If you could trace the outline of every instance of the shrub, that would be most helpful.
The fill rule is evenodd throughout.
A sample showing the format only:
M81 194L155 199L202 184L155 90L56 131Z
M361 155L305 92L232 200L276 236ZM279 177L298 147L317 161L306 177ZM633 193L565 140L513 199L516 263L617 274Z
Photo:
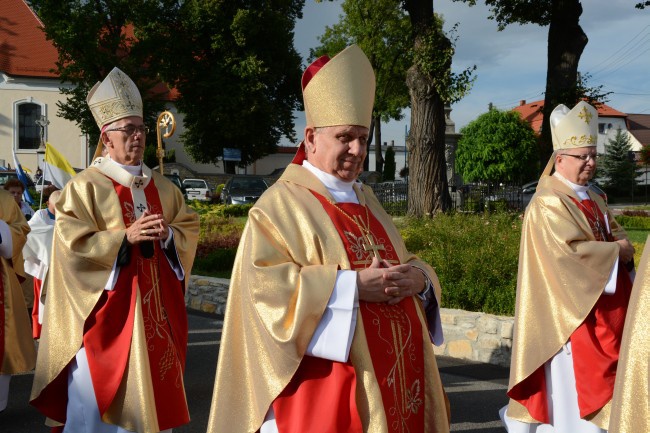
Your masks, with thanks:
M433 220L410 219L403 220L402 234L409 249L435 268L443 289L442 302L444 307L506 315L514 315L514 310L521 221L518 215L505 213L470 215L456 214L439 214Z
M619 215L615 217L618 223L627 228L650 230L650 218L647 216L640 216L636 215L632 216L625 214L623 215Z

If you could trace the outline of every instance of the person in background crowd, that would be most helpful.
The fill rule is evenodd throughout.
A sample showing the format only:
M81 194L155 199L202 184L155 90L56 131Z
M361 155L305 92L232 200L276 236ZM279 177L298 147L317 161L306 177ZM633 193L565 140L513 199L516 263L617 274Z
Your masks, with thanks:
M208 433L269 432L377 432L400 431L436 433L449 431L449 413L431 342L443 343L439 312L440 288L434 269L408 252L389 215L382 208L370 189L357 181L365 159L375 91L374 72L364 52L354 44L333 58L321 57L306 69L302 82L306 116L305 138L292 163L250 210L233 269L208 428Z
M142 99L134 82L118 68L114 68L101 83L97 83L88 94L87 102L101 131L101 140L108 153L108 157L96 157L90 166L67 183L57 202L51 261L43 293L46 307L32 392L31 403L51 420L64 425L64 433L170 432L172 428L190 422L183 381L187 348L188 328L184 297L197 245L199 230L198 215L187 206L180 190L162 175L142 164L147 129L144 125Z
M632 283L628 267L633 264L634 250L624 230L615 220L603 200L588 187L596 169L598 114L594 107L581 100L572 110L561 104L551 113L550 121L554 152L540 180L535 194L525 212L520 248L514 335L508 395L511 399L509 405L500 412L509 432L602 433L607 431L621 338Z
M60 195L60 191L52 191L47 201L47 207L36 212L29 222L31 230L27 238L27 241L23 249L23 254L25 262L25 272L33 277L34 302L32 312L32 334L34 339L40 338L41 327L43 322L44 310L44 305L40 295L41 293L41 287L47 273L49 267L55 218L55 205Z
M34 215L34 210L23 199L23 194L25 190L25 187L22 182L18 179L9 179L4 185L4 189L8 191L11 194L21 210L23 214L28 221Z
M13 197L6 191L0 189L0 412L6 409L8 402L10 381L12 374L28 372L34 368L36 356L35 346L30 334L29 317L27 311L24 307L24 299L20 285L20 280L24 279L22 250L29 232L29 226Z

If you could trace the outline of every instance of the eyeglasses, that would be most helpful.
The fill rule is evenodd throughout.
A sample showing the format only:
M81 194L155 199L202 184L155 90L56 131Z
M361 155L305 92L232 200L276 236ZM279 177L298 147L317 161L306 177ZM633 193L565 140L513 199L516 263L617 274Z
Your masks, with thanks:
M559 155L574 157L572 158L578 159L585 163L591 161L591 160L596 161L597 155L589 153L590 154L583 154L579 155L567 154L563 153Z
M127 125L127 126L110 129L106 130L105 132L117 131L124 132L129 136L133 136L136 132L136 131L140 133L141 134L148 134L150 129L146 126L142 125L138 126L132 125Z

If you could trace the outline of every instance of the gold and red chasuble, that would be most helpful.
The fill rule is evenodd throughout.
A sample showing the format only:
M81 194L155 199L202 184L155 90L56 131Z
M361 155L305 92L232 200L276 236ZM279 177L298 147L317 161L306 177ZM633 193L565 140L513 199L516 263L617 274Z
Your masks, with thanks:
M580 417L584 418L602 408L612 397L624 322L631 293L632 283L627 269L619 263L615 294L602 294L583 322L572 334L570 338ZM533 418L544 423L550 423L545 373L543 364L530 376L511 390L508 395L525 406ZM587 199L581 201L570 197L585 216L597 241L604 242L616 241L607 228L607 223L602 212L594 201Z
M359 309L377 382L380 389L387 423L387 430L391 432L424 432L424 379L423 332L417 311L416 299L410 297L393 306L383 303L359 302ZM285 405L286 413L302 417L306 411L309 417L319 415L319 420L327 417L339 420L339 425L324 428L319 424L319 431L346 432L362 432L354 396L355 376L354 367L349 363L342 363L306 356L302 361L298 371L289 385L273 404L279 431L298 432L307 425L296 425L295 421L288 422L282 418L282 405L290 404L293 412ZM347 252L352 271L366 268L371 264L373 255L393 265L400 262L387 234L382 226L366 207L353 203L332 204L322 196L312 191L314 195L321 203L340 235ZM313 383L315 377L322 382L319 390ZM291 399L303 401L303 405L286 402ZM316 399L319 406L317 410L310 408L313 404ZM322 392L323 388L332 392Z
M108 410L117 392L127 365L133 332L137 296L139 291L146 342L145 342L155 401L159 429L164 430L189 422L183 382L183 373L185 365L187 337L187 323L182 282L176 276L156 240L152 257L144 257L137 245L131 247L131 258L128 264L120 267L119 275L114 289L103 293L100 300L85 324L84 343L99 410L102 415ZM120 199L125 226L128 227L137 219L131 190L113 181L114 188ZM146 208L153 214L162 214L162 207L157 190L152 179L145 188ZM140 204L139 214L146 209Z

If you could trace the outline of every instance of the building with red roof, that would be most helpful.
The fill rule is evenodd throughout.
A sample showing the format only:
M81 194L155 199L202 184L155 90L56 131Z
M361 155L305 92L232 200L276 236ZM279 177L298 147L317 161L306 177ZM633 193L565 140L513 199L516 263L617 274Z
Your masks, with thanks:
M42 30L43 24L24 0L1 0L0 5L0 84L0 132L0 165L13 165L12 149L14 150L22 166L34 174L44 155L40 149L42 139L54 145L70 162L74 167L86 167L86 138L74 123L57 116L57 103L65 99L58 88L67 86L60 82L55 70L58 53L52 42L47 40ZM35 123L39 119L45 121L43 128Z
M599 117L598 120L598 136L597 149L598 153L605 153L604 147L610 139L614 138L618 129L627 133L632 145L632 151L640 151L642 143L631 133L628 120L628 115L613 108L605 104L600 104L597 108ZM540 134L542 125L544 100L535 101L530 103L523 100L513 110L521 115L522 119L528 122L536 133Z

